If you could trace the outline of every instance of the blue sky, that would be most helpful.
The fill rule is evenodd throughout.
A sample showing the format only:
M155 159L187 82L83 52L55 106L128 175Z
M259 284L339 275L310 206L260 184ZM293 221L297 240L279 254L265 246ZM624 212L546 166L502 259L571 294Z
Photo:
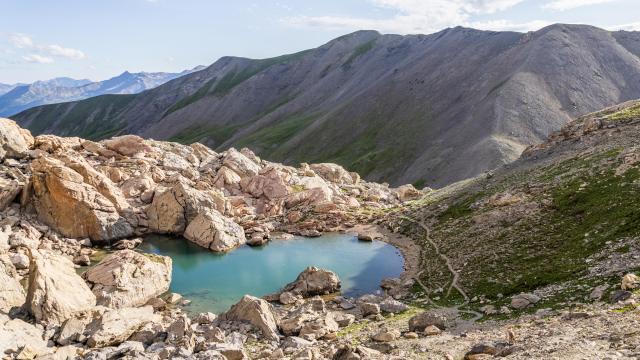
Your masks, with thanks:
M536 30L550 23L584 23L611 29L640 30L640 0L383 0L261 1L239 0L229 1L207 0L0 0L0 9L3 15L0 24L0 83L28 82L62 76L100 80L116 75L124 71L178 71L200 65L209 65L221 56L230 55L263 58L314 47L343 34L360 29L375 29L385 33L429 33L457 25L486 29L523 31Z

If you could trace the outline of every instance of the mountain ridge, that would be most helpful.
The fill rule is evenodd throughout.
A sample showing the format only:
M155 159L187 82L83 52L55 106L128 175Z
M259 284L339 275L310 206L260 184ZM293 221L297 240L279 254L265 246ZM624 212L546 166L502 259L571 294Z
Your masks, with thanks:
M258 60L235 57L223 57L202 71L182 77L130 98L111 97L92 100L93 107L86 101L38 107L14 116L19 123L37 133L47 132L96 138L128 133L189 143L199 141L218 149L247 146L261 155L286 163L309 162L336 162L373 180L439 187L461 179L472 177L517 158L526 147L539 142L573 118L592 111L640 96L640 59L638 55L640 32L609 32L592 26L556 24L531 33L484 31L460 27L450 28L431 35L384 35L374 31L360 31L337 38L317 48L278 57Z
M108 79L94 82L87 79L78 80L66 77L61 77L48 80L42 80L27 84L3 85L0 89L5 91L0 91L0 116L9 116L36 106L69 101L82 100L91 97L110 94L135 94L159 86L170 80L202 69L201 65L194 68L177 73L153 72L144 72L132 73L127 71Z

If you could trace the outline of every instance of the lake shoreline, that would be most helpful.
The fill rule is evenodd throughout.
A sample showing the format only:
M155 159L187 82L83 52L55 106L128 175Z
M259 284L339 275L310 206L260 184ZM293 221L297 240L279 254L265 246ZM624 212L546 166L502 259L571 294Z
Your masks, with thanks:
M385 227L375 224L359 224L352 227L343 229L344 232L349 234L353 233L356 234L364 232L373 234L376 239L393 246L399 250L403 259L403 271L400 276L403 283L409 280L413 280L417 276L419 269L421 252L421 248L410 238L398 233L394 233Z

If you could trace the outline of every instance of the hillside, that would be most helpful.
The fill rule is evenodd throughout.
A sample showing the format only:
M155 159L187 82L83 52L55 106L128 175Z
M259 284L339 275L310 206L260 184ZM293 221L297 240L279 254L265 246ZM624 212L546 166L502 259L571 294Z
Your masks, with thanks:
M516 159L527 146L541 141L575 117L640 96L640 59L638 55L640 32L610 32L590 26L558 24L530 33L480 31L458 27L430 35L384 35L371 31L362 31L341 37L315 49L269 59L257 60L229 57L222 58L207 68L137 95L98 97L83 101L39 107L15 115L14 119L37 134L50 133L98 139L125 133L189 143L199 141L219 150L234 146L248 146L262 156L285 163L334 161L370 180L438 187L480 174Z
M495 171L471 180L460 182L430 193L427 197L387 216L393 227L423 242L423 280L428 293L444 292L443 301L460 302L464 296L448 285L452 283L451 273L442 272L442 259L430 249L435 245L450 261L451 266L459 273L458 283L470 298L500 306L506 304L511 296L524 292L536 292L542 299L536 308L565 306L571 302L588 299L594 287L607 284L605 295L615 290L614 284L627 272L640 270L638 239L640 235L640 214L637 210L640 203L640 154L637 140L640 135L640 101L633 101L579 118L552 135L548 142L528 148L520 159ZM428 237L434 244L426 243Z
M178 77L200 70L201 66L178 73L149 73L145 72L135 73L125 72L115 77L102 81L94 82L85 79L81 80L66 78L57 78L45 81L38 81L30 84L4 85L0 84L0 116L9 116L38 105L57 103L75 100L80 100L96 96L108 94L135 94L158 86ZM4 93L1 89L7 89Z

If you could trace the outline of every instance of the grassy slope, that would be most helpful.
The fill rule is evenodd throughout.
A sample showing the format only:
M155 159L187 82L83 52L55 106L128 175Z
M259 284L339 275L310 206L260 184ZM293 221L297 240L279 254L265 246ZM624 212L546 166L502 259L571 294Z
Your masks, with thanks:
M537 155L538 159L521 160L510 169L499 170L494 177L480 178L443 189L412 205L410 210L404 209L403 213L426 221L430 226L432 239L438 243L441 251L450 257L461 274L461 284L472 297L486 298L497 304L506 304L511 295L560 284L562 289L543 299L537 308L551 306L577 299L584 299L596 284L619 282L619 274L597 277L589 273L594 264L606 260L612 252L624 253L635 247L640 231L640 163L625 168L625 155L630 151L640 152L635 146L640 126L629 122L640 121L640 103L612 113L603 111L599 115L602 119L620 125L612 135L601 129L587 139L570 139ZM460 302L460 296L454 290L447 298L446 291L452 277L427 243L421 240L426 235L420 228L406 221L400 221L403 231L419 241L424 247L422 280L430 289L432 297L441 297L446 302ZM519 194L525 199L519 203L505 206L490 205L488 201L494 194ZM392 218L399 219L396 213Z

